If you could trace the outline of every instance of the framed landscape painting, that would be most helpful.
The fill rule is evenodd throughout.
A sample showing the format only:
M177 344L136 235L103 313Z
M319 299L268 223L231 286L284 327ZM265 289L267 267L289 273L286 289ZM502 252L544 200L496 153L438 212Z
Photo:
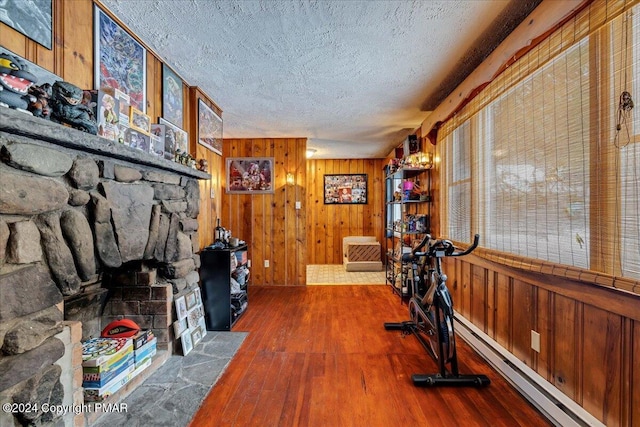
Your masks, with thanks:
M146 113L146 49L106 14L96 5L94 9L94 23L95 33L94 40L95 62L95 89L110 88L119 90L130 96L130 105Z
M222 129L222 121L221 117L217 115L215 111L199 98L198 103L198 142L209 149L222 156L222 140L223 134Z

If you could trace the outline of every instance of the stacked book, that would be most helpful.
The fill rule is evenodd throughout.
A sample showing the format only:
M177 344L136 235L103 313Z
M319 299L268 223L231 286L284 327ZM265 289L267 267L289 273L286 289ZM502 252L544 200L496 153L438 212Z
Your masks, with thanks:
M93 402L102 401L116 392L151 364L152 358L156 351L156 340L151 331L141 331L131 338L94 338L83 343L83 379L84 397L86 402Z

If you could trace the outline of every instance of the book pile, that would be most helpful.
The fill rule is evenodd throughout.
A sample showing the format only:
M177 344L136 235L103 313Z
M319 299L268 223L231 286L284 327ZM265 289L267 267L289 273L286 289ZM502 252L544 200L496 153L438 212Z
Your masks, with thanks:
M156 352L156 339L151 331L146 330L139 332L131 338L93 338L83 343L83 385L85 402L95 402L102 401L116 392L150 365L153 357Z

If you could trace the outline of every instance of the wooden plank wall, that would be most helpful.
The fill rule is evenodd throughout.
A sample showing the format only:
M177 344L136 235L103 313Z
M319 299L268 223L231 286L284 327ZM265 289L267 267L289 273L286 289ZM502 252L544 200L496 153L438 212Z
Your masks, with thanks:
M231 230L233 234L249 243L249 256L252 262L251 277L251 284L287 286L306 285L307 244L306 229L306 207L307 201L306 178L307 174L306 159L306 138L276 138L270 139L257 138L253 139L224 139L223 157L274 157L273 177L275 192L271 194L246 195L242 194L227 194L224 190L226 184L224 175L220 183L222 189L221 222L223 227ZM286 173L292 173L295 177L295 185L286 185ZM301 209L295 210L296 201L301 202ZM263 264L267 259L270 265L267 269Z
M342 238L346 236L375 236L382 245L383 239L384 186L384 176L383 167L386 163L384 159L343 159L339 160L325 159L310 159L308 165L307 186L308 190L307 239L309 243L308 264L342 264ZM368 175L368 203L357 205L324 205L324 174L362 174Z
M444 269L448 276L456 310L532 369L606 425L615 426L640 426L640 408L637 404L640 398L640 335L640 296L605 287L528 272L490 262L478 256L470 255L460 259L445 259ZM531 329L541 334L541 353L531 350Z

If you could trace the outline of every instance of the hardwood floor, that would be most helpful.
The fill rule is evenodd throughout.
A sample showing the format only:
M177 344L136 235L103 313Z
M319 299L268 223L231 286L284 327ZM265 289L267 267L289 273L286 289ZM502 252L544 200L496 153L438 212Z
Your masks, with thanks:
M225 372L205 400L190 426L352 426L356 427L435 426L546 426L551 424L459 338L460 373L485 373L493 382L486 388L415 388L411 382L411 373L436 373L436 364L425 352L413 336L403 337L398 331L384 331L383 322L406 320L407 309L387 286L353 286L267 287L251 287L249 309L234 327L233 331L249 331L247 338Z

